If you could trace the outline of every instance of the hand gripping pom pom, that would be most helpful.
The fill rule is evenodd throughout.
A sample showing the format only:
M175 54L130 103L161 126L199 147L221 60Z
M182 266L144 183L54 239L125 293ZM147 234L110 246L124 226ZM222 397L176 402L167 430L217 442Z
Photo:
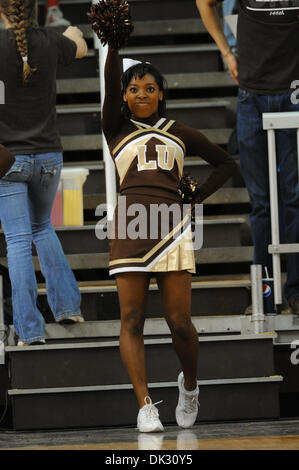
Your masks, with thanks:
M192 205L197 203L200 196L199 183L194 180L191 176L187 175L183 175L183 176L180 181L179 188L179 193L182 199L183 203L187 203Z
M92 5L90 11L87 15L89 20L92 24L92 28L95 32L103 45L107 44L114 49L119 49L127 43L133 29L130 12L130 8L128 2L125 0L100 0L97 5Z

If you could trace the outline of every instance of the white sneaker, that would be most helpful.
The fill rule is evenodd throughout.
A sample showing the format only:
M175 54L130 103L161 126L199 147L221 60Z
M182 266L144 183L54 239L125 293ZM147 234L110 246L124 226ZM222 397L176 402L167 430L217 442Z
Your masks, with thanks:
M58 321L58 323L63 324L68 324L83 323L84 321L84 319L82 315L81 314L79 315L72 315L68 317L62 318L62 319Z
M162 402L160 401L154 404L152 404L151 398L147 396L144 400L145 404L139 411L137 419L137 427L140 432L163 432L164 430L163 426L159 418L159 414L157 409L155 405Z
M70 22L63 17L63 13L62 12L58 6L52 6L54 7L49 7L47 12L45 24L46 27L50 27L69 26Z
M177 407L176 408L176 419L177 423L180 427L187 428L191 427L194 423L197 417L199 404L198 399L199 392L198 387L194 391L189 391L185 390L184 385L184 376L182 371L178 377L179 398Z
M41 345L45 344L45 340L40 340L29 343L21 341L23 340L18 340L17 345L18 346L26 346Z

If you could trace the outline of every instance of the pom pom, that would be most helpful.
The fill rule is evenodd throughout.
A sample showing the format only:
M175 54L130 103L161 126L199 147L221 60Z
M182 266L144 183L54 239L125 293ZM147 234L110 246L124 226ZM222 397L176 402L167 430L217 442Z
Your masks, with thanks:
M95 32L103 45L107 44L114 49L119 49L127 43L133 29L130 12L130 8L128 2L125 0L100 0L97 5L92 5L90 11L87 15L89 20L92 24L92 28Z
M183 176L180 181L179 188L179 193L182 199L183 203L189 204L193 205L193 204L197 203L200 196L200 189L199 191L200 186L198 182L194 180L191 176L187 175L183 175Z

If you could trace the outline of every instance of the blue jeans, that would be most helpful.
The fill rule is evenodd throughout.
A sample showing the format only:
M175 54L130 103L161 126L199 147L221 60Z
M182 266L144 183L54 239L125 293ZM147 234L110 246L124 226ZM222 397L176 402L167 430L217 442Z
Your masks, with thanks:
M37 307L37 285L32 256L32 241L36 248L42 273L46 281L47 297L49 305L56 320L80 313L80 293L74 276L67 261L58 238L51 224L51 211L59 181L62 164L62 153L48 153L33 155L17 155L15 162L7 174L0 181L0 217L5 235L7 250L8 267L12 288L12 296L14 325L19 338L25 342L31 342L40 340L44 338L44 319Z
M268 164L267 132L262 129L262 113L271 112L280 112L299 111L299 104L292 104L290 94L274 95L258 95L239 89L239 95L237 125L241 169L249 194L252 208L251 215L251 225L254 248L254 263L267 266L270 274L272 274L272 256L268 254L268 246L271 242L271 229ZM279 210L281 243L299 243L299 195L296 129L275 130L276 142L278 183ZM299 254L290 254L285 256L287 261L287 279L284 290L285 297L288 301L293 295L299 296Z

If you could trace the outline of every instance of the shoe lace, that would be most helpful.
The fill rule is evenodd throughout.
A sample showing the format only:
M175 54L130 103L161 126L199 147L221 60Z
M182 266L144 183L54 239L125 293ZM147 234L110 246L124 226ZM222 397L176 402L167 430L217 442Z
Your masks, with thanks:
M184 398L184 408L185 412L190 413L194 412L196 408L196 406L199 406L198 395L185 395Z
M163 400L157 401L159 402L152 403L151 399L148 396L144 398L145 405L146 405L144 409L149 420L154 420L158 418L159 417L159 413L155 405L157 405L163 402ZM149 399L149 404L148 402Z

